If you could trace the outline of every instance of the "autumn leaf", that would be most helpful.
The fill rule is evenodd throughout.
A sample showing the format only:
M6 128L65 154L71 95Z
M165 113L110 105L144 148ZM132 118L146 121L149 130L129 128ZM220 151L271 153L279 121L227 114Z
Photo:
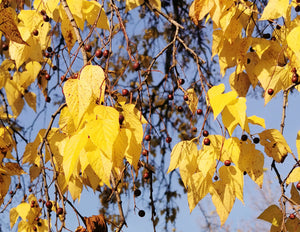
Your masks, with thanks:
M258 218L259 219L266 221L277 227L281 226L282 220L282 213L280 209L277 205L272 205L268 207L268 208L264 210L264 212L259 215Z
M17 24L17 15L14 9L10 7L5 8L4 9L2 5L0 8L0 30L4 33L6 37L12 41L16 42L16 43L28 45L22 38L21 34L18 29Z
M90 217L84 217L85 223L86 223L87 231L90 232L106 232L108 231L105 218L104 219L104 215L100 214L98 215L94 215Z
M0 178L0 202L1 206L7 193L8 192L11 181L11 177L8 175L4 175L6 174L2 175L1 173Z
M225 88L224 84L220 84L220 85L212 87L213 88L209 89L207 93L208 99L207 98L208 103L212 108L214 116L214 119L216 119L218 115L222 112L226 105L230 103L237 98L237 93L234 91L233 91L223 94Z
M286 184L288 184L300 181L300 167L296 167L290 174L287 179L286 182Z
M249 88L251 83L250 82L248 75L245 73L244 72L237 74L234 72L230 75L229 80L229 81L231 89L237 92L239 97L246 97Z
M282 163L287 155L288 153L292 153L292 152L285 139L281 133L278 130L274 129L270 129L266 130L262 131L264 132L259 133L260 139L260 143L265 147L265 151L268 156L273 158L276 162Z
M188 101L185 102L188 104L190 111L191 109L192 114L196 114L195 113L197 109L198 103L198 98L196 93L194 89L192 88L191 88L186 91L186 95L188 96Z
M195 24L198 25L199 21L201 20L208 14L215 4L215 2L214 1L206 0L202 1L200 0L196 0L190 5L189 15L192 19Z
M109 30L109 24L108 19L102 5L99 3L95 1L88 1L84 0L83 2L83 6L82 11L84 19L91 25L94 25L95 22L96 24L96 27L104 29ZM98 21L96 22L96 20L100 11L101 10L100 16Z
M300 197L299 192L296 188L294 184L293 185L292 183L290 192L291 196L291 200L294 201L290 203L298 205L300 204Z
M289 0L270 0L265 8L261 17L260 20L276 19L280 17L286 17L286 13L289 5Z
M126 0L126 7L125 12L127 12L143 4L144 2L144 0ZM161 8L161 0L149 0L149 4L153 7L154 7L160 10Z

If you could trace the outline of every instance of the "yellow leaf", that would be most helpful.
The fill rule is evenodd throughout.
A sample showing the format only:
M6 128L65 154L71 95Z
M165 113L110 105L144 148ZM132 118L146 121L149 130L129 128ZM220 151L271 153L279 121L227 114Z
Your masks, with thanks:
M260 20L265 20L272 19L270 20L276 19L280 17L285 17L286 19L286 14L289 4L289 0L270 0L265 8L261 17Z
M246 97L248 90L251 84L247 74L243 72L238 74L235 73L237 72L233 72L230 76L229 79L229 81L231 89L237 92L239 97Z
M83 6L82 11L84 19L91 25L92 25L95 23L101 8L101 11L99 19L96 24L96 27L104 29L109 30L109 23L105 12L102 5L95 1L90 1L84 0L83 2Z
M216 210L220 218L221 224L222 225L224 224L228 217L234 204L235 200L235 195L234 195L232 187L229 185L225 184L223 180L219 180L219 181L213 183L213 184L210 188L210 192L212 199L212 201L216 208Z
M203 0L195 0L192 4L189 11L189 15L192 19L195 24L198 25L198 22L204 18L209 12L213 7L215 5L214 1L207 0L201 1Z
M183 159L180 163L179 167L180 175L185 187L187 188L190 180L191 177L192 179L192 175L196 172L197 168L197 153L191 153Z
M249 123L262 126L264 129L265 127L265 122L264 118L256 117L258 116L254 115L249 117L248 118L248 123Z
M246 54L245 59L246 63L244 64L246 72L253 88L255 88L258 82L257 73L255 72L255 68L259 62L260 60L256 52L250 52Z
M17 16L16 11L12 8L11 7L3 8L3 6L1 6L0 13L0 30L5 34L5 38L6 37L12 41L13 41L20 44L27 44L22 38L17 26Z
M26 221L31 208L29 204L27 203L20 203L16 208L16 210L19 215L22 219L24 221Z
M0 202L1 206L7 193L8 192L11 181L11 177L8 175L3 174L3 176L1 173L0 178Z
M30 178L31 182L32 182L40 175L42 168L41 168L36 165L32 165L29 170Z
M25 66L25 71L21 72L15 72L13 78L14 82L15 81L21 86L25 89L27 89L36 79L41 69L41 64L38 62L34 61L32 62L28 62Z
M234 91L229 92L224 94L221 94L224 92L225 88L224 84L221 84L217 86L213 86L212 88L208 90L207 94L208 98L208 103L212 108L214 116L214 119L222 112L225 106L237 98L237 93Z
M21 112L23 108L24 104L24 100L23 100L21 91L20 87L15 81L8 79L6 82L4 87L6 92L7 99L10 106L14 115L14 116L18 117Z
M246 98L242 97L235 99L225 106L224 110L222 112L222 120L229 133L230 137L231 136L235 128L238 124L241 126L242 130L249 132L249 130L246 113Z
M125 12L127 12L143 4L144 2L144 0L126 0L126 7ZM160 10L161 8L161 1L159 0L149 0L149 4L156 8Z
M26 92L24 95L24 97L28 105L36 112L36 97L35 93L31 92Z
M67 45L68 49L69 54L74 45L77 40L76 38L77 38L73 28L70 21L65 12L62 5L60 5L59 8L59 12L61 20L61 31Z
M16 222L19 216L18 212L17 212L16 208L12 208L10 211L10 228L12 229Z
M264 146L265 148L265 152L268 156L273 158L276 162L278 162L282 163L287 155L288 153L292 153L292 152L285 139L281 133L278 130L274 129L270 129L266 130L262 131L264 132L259 133L260 139L260 144Z
M90 91L92 92L92 95L96 102L97 98L99 103L100 103L104 101L105 89L105 77L103 69L98 65L86 65L81 72L80 77L80 83L83 82L84 82L88 83L90 87Z
M5 165L1 167L0 168L0 173L12 176L13 175L21 175L26 173L20 166L18 163L7 162L9 163L5 163Z
M202 173L198 172L193 174L192 174L190 178L188 180L187 194L190 212L193 210L200 200L206 196L209 192L210 187L212 184L212 176L210 175L205 176L207 177L203 177Z
M300 56L300 46L297 42L298 39L300 35L300 26L299 26L297 27L296 27L290 31L288 35L286 40L288 45L296 55L298 58L299 60Z
M74 18L78 27L82 30L84 29L84 19L82 11L83 7L83 0L67 0L67 3Z
M259 215L258 218L259 219L266 221L277 227L281 226L282 220L282 213L280 209L277 205L272 205L268 207L268 208L264 210L264 212Z
M243 172L235 166L231 166L227 167L226 166L222 166L219 170L219 175L220 179L224 182L225 185L229 185L232 189L233 193L240 201L244 203L243 200L243 195L244 177Z
M80 179L76 177L72 176L72 177L68 183L68 189L71 195L73 200L75 201L76 199L80 200L80 196L82 191L83 185Z
M110 187L110 176L112 168L112 161L108 159L107 158L99 148L98 148L90 142L88 142L85 148L86 153L82 155L86 155L88 159L89 164L94 172L103 183ZM90 182L92 182L91 179Z
M250 178L261 187L263 182L263 174L264 156L260 151L255 149L255 145L247 141L240 141L237 137L233 137L226 140L224 144L224 152L221 157L221 161L230 160L243 172L247 172Z
M41 129L38 133L34 141L34 142L26 144L25 151L23 155L23 159L22 162L23 164L27 163L39 165L40 163L40 158L37 153L39 147L44 137L46 130L47 129Z
M192 114L196 114L195 113L197 109L198 103L198 98L194 90L195 89L189 88L191 89L188 89L186 93L188 97L188 99L187 103L192 113Z
M291 173L288 177L286 181L286 184L294 183L295 182L299 182L300 180L300 167L296 167Z
M292 184L291 186L290 195L291 193L291 198L296 205L299 205L300 203L300 197L299 192L296 188L294 184Z
M92 92L91 87L87 81L83 80L74 79L70 79L65 83L63 88L66 100L69 110L74 120L75 127L78 128L79 125L83 115L85 113L89 106L92 101Z
M197 148L196 144L192 141L181 141L174 146L171 153L170 163L167 174L168 173L179 167L180 164L182 160L184 160L186 156L192 155L197 153Z
M6 59L1 63L0 68L0 89L4 87L5 85L6 80L9 79L10 79L11 76L8 70L13 70L15 66L13 61L8 59Z
M76 130L74 123L74 120L70 112L68 107L66 105L61 111L59 121L59 126L62 132L68 134L68 135L72 135Z
M118 137L119 129L120 125L119 124L119 113L116 109L107 106L97 105L94 109L93 119L88 122L85 129L90 138L95 145L106 155L108 159L112 160L113 154L113 146L117 137Z
M82 168L82 180L84 184L90 186L94 191L98 188L100 183L103 183L100 179L96 174L87 161L87 163L86 161L87 165L84 170L84 172ZM82 157L83 156L79 157L82 158ZM87 160L87 156L86 159Z
M80 131L69 138L68 137L64 148L63 159L63 167L65 175L66 181L68 182L72 176L73 172L77 172L77 167L79 159L80 153L84 152L84 148L86 145L89 139L89 137L85 130Z

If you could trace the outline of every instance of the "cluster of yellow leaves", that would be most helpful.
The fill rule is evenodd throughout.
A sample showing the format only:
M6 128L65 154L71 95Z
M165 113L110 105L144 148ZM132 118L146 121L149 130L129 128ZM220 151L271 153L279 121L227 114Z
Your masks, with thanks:
M199 151L194 140L178 142L172 150L170 164L168 172L178 168L183 182L188 191L188 200L191 211L197 205L199 201L209 193L211 194L212 200L221 219L221 225L225 222L232 208L236 198L243 202L243 182L245 173L256 183L261 187L263 182L263 172L264 156L249 139L243 141L235 137L226 138L220 135L208 135L210 145L203 145ZM249 123L259 125L265 128L265 120L256 116L247 117L246 112L246 101L245 97L238 97L237 91L231 91L227 93L223 93L225 89L225 85L221 84L210 88L207 93L207 104L212 108L215 120L221 113L225 128L231 136L238 124L242 130L250 134ZM260 140L260 144L264 146L266 155L272 158L277 162L283 162L288 153L292 152L281 133L275 129L267 129L258 134ZM234 165L228 167L224 165L218 168L219 164L228 160ZM214 175L218 175L218 180L214 182L213 179Z
M44 232L48 231L48 221L45 219L38 218L42 215L42 209L39 204L36 198L32 193L27 199L28 202L24 202L20 203L17 207L11 209L10 212L10 227L12 228L20 217L22 219L21 220L18 224L18 231L34 231L34 228L38 229L39 232Z
M209 1L195 0L191 6L190 11L190 16L197 25L207 15L208 15L206 20L211 19L214 27L213 36L212 53L219 56L219 62L222 76L224 75L227 69L236 66L236 70L230 75L230 84L232 89L236 90L239 96L245 97L251 84L254 88L258 83L266 92L269 88L274 90L274 95L265 94L265 104L267 104L276 94L292 85L292 68L300 68L299 58L300 56L300 46L297 40L300 33L299 16L295 17L292 21L291 9L297 5L294 0L290 3L286 0L273 0L269 1L262 14L259 20L273 20L283 16L285 22L283 26L276 23L271 28L271 40L264 38L256 38L252 37L255 24L258 23L258 11L255 2L245 1L240 1L237 3L232 0L222 1L217 0Z
M102 5L96 1L80 0L67 0L67 3L70 10L78 27L83 31L85 22L89 25L96 25L96 27L108 30L109 28L109 23L105 12ZM61 22L61 31L67 45L69 52L70 52L74 45L77 39L74 29L65 10L63 5L58 5L59 0L35 0L33 5L38 11L45 10L48 16L52 18L57 22Z
M69 79L64 86L64 92L66 99L67 106L62 109L59 121L60 128L52 128L46 138L46 130L42 129L38 134L34 142L27 144L22 163L32 163L30 170L31 181L40 174L41 168L40 156L36 153L45 138L49 142L44 158L45 162L49 161L50 151L53 156L56 169L58 175L58 182L63 193L69 190L74 200L80 197L83 185L89 186L95 191L99 185L105 184L110 186L110 177L112 172L118 175L124 166L124 158L136 169L141 151L141 144L143 137L143 130L142 123L146 123L139 111L131 104L125 104L125 102L120 102L118 109L100 104L103 100L104 96L105 81L104 72L100 66L88 65L82 70L78 79ZM121 126L118 120L121 113L125 117Z
M127 12L143 4L144 4L145 0L126 0L126 7L125 11ZM149 0L149 4L153 7L159 10L161 9L161 0Z

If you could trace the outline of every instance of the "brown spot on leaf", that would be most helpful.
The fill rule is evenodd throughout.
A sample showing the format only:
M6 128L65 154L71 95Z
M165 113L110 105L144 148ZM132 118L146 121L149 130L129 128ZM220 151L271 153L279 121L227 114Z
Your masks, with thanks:
M85 217L84 220L85 218L86 227L88 232L106 232L108 231L105 218L104 217L101 213L100 215L94 215L90 217Z

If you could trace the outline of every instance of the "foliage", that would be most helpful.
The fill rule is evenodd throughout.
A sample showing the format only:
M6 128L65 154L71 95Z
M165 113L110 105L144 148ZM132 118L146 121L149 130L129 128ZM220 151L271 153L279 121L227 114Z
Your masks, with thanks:
M300 184L292 184L299 181L299 162L283 136L288 98L293 89L299 90L298 79L300 48L297 42L300 31L298 12L300 8L298 1L272 0L267 3L263 2L238 0L215 1L203 0L188 1L146 0L106 1L70 0L56 0L14 1L2 0L0 7L0 21L2 62L0 66L1 123L0 130L0 197L1 213L10 213L10 227L22 231L65 231L68 210L73 210L82 221L75 231L122 231L127 222L121 201L127 196L134 198L132 209L141 217L145 217L145 211L137 206L135 199L141 195L141 189L149 193L149 204L154 232L160 219L157 212L164 216L166 232L170 223L174 224L179 210L175 202L179 196L173 180L177 177L185 193L191 212L208 193L219 217L221 226L225 223L237 198L244 203L244 179L246 174L261 188L263 184L265 159L272 158L272 166L281 188L280 205L271 205L257 218L271 223L271 231L294 231L299 223ZM282 119L280 129L266 128L265 119L257 115L247 116L247 99L251 95L250 85L254 93L262 90L265 104L271 101L279 92L283 91ZM73 203L79 201L85 188L98 192L102 206L99 215L82 216ZM285 162L287 155L292 155L294 164L286 176L280 173L276 165ZM50 109L56 109L44 124L39 122L42 112ZM218 76L229 75L229 83L218 83ZM169 167L165 168L166 154L171 154ZM298 154L300 147L300 131L296 140ZM17 198L19 190L23 188L23 201ZM212 134L217 126L221 134ZM220 64L220 73L216 69L216 63ZM290 197L285 193L290 186ZM24 117L32 124L26 125ZM155 196L155 187L159 194ZM113 208L118 205L118 212Z

